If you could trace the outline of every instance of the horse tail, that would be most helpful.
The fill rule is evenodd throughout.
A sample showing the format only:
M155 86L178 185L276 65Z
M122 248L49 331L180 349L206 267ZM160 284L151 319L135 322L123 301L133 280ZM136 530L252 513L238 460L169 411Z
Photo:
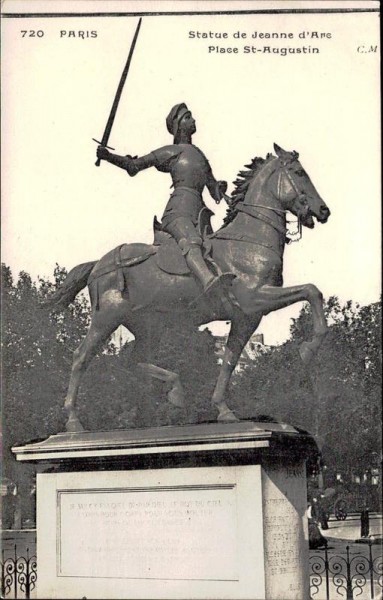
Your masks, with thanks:
M97 261L93 261L91 262L83 263L73 268L67 275L64 281L58 289L48 298L42 302L40 306L44 308L48 308L63 309L73 302L76 296L86 285L90 274Z

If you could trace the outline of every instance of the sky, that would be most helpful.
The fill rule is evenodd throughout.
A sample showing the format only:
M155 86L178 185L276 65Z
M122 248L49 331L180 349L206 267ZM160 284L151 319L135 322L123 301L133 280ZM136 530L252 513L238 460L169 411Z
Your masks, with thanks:
M207 155L217 179L227 179L231 192L237 172L254 156L265 157L275 142L287 150L298 150L302 164L332 213L328 223L303 232L302 240L285 248L284 286L313 282L327 298L332 295L364 304L380 299L380 105L379 88L379 21L378 12L330 14L238 14L145 16L109 142L120 154L142 155L171 141L164 122L172 105L182 101L189 105L198 124L193 141ZM101 139L139 17L38 17L32 18L2 18L2 261L10 266L14 275L23 269L33 276L51 277L56 263L69 269L82 262L98 259L122 242L151 242L153 216L160 218L169 196L170 177L151 168L130 179L123 171L103 162L98 169L95 164L96 139ZM297 316L302 304L266 316L257 332L264 333L266 345L282 343L288 335L291 319ZM111 2L85 3L25 3L8 1L3 4L3 13L37 9L67 11L94 6L111 12L118 4ZM147 3L119 2L117 10L181 8L186 11L190 3ZM206 192L205 203L216 212L213 223L218 228L226 212L223 205L217 207ZM235 2L235 9L275 7L277 2ZM204 10L232 7L233 3L203 2ZM244 46L276 48L279 52L244 52ZM259 37L260 33L294 34L287 39ZM237 53L210 51L208 47L237 48ZM282 54L281 48L304 48L307 52ZM196 37L198 33L228 34L210 39ZM282 6L307 6L305 2L284 2ZM363 7L378 7L378 2L363 2ZM214 332L223 333L226 326L212 326Z

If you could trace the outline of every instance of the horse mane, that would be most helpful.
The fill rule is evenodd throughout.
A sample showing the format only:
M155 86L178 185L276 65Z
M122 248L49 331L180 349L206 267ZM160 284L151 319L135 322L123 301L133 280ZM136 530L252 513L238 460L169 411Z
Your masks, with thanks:
M238 212L236 208L237 204L243 201L248 190L250 182L261 169L266 162L273 158L272 154L268 152L266 159L258 157L253 158L250 163L244 166L246 170L240 170L237 175L237 179L232 183L236 186L231 195L231 201L226 213L223 224L224 227L233 221Z

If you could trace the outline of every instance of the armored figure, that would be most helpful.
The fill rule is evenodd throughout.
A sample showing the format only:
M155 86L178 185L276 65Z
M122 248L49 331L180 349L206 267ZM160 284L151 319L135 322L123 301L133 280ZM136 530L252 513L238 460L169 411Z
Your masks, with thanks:
M205 205L202 198L202 191L206 187L214 200L219 203L227 188L227 183L223 181L217 181L214 176L208 160L198 147L192 144L192 136L196 131L196 124L191 112L185 103L179 103L172 108L166 120L167 130L174 136L174 142L151 152L143 157L121 156L111 153L104 146L99 146L97 150L98 158L109 162L127 171L130 176L134 176L140 171L153 166L161 172L170 173L174 190L166 206L162 219L162 228L175 238L181 249L190 270L201 284L205 293L211 298L221 295L221 285L232 281L233 275L227 274L216 276L208 269L202 254L202 240L196 229L199 213Z

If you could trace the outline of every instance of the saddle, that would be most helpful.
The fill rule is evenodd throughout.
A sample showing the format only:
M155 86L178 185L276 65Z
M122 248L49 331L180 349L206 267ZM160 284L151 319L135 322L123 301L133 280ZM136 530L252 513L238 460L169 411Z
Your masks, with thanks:
M144 262L152 256L155 260L157 267L164 272L173 275L191 276L190 270L178 244L172 236L163 230L161 225L155 216L153 224L154 238L152 245L137 243L120 245L103 257L102 266L97 263L88 280L88 285L95 281L95 309L99 310L99 292L98 279L103 275L114 272L116 276L118 289L122 293L126 292L128 281L128 273L126 269ZM204 260L210 265L212 272L226 278L225 281L231 283L234 275L222 274L219 267L211 256L212 243L210 239L213 233L211 222L212 211L204 206L199 213L197 231L203 241ZM228 310L232 310L232 304L239 305L229 291L227 299L223 294L220 301Z
M152 245L140 243L124 244L117 247L107 254L104 258L102 266L96 265L91 274L88 280L88 285L101 276L113 271L117 273L118 287L119 291L125 291L127 283L125 277L124 268L132 267L141 263L153 256L159 269L169 274L176 275L189 275L190 271L180 248L174 238L162 229L161 225L155 216L153 224L154 240ZM210 220L213 213L209 208L203 207L199 214L197 230L204 243L205 258L214 266L212 259L209 256L211 249L211 243L207 236L213 233Z
M154 236L154 247L158 247L155 257L156 264L161 270L167 273L177 275L186 275L190 274L189 268L178 244L172 236L163 230L161 225L155 216L153 224ZM207 237L213 233L211 225L211 216L215 213L206 207L202 207L198 217L197 231L203 241L204 259L212 263L210 255L211 249L211 242Z

